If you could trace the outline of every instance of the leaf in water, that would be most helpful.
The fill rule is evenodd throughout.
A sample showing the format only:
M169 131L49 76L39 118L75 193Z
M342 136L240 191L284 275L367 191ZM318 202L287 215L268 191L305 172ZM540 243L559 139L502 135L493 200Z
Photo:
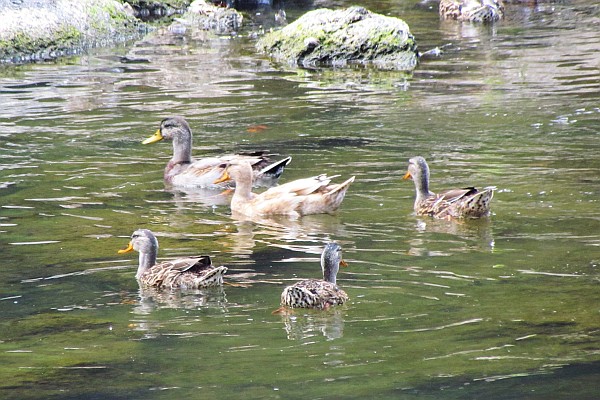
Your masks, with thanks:
M268 126L266 125L254 125L250 126L245 130L249 133L260 133L268 129Z

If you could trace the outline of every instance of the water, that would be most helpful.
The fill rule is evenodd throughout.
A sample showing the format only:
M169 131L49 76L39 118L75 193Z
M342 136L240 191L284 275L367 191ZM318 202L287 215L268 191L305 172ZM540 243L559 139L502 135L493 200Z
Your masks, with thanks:
M182 41L156 35L127 48L110 49L60 63L4 68L0 78L0 308L1 392L3 398L359 398L597 398L600 359L598 355L599 171L600 64L597 53L599 8L591 2L575 1L534 6L508 5L508 19L492 27L438 21L436 13L413 2L364 4L373 10L405 17L423 50L443 45L444 56L424 58L414 74L368 71L300 71L274 66L254 53L249 39ZM338 213L288 220L236 221L224 201L213 193L181 193L165 189L161 172L171 153L170 144L141 145L165 115L184 114L195 132L194 155L262 149L294 157L281 181L328 172L357 178ZM151 228L159 237L161 258L204 253L230 269L224 290L177 293L141 292L135 281L136 257L116 254L137 227ZM412 215L413 184L402 179L409 157L425 155L432 170L432 190L469 185L498 187L489 220L452 223ZM338 240L351 267L340 272L339 283L352 298L348 305L325 312L301 312L285 317L274 315L282 288L296 279L319 276L318 256L325 241ZM292 18L303 10L289 9ZM268 126L255 133L254 125Z

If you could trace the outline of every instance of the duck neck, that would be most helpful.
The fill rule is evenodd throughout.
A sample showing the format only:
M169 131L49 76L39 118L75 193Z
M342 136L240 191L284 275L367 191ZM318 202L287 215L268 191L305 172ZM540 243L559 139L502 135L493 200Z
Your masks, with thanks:
M421 176L414 180L416 191L416 197L415 204L432 195L432 194L429 190L429 175L427 171L420 175Z
M322 266L323 272L323 279L326 281L331 283L335 285L336 284L337 270L338 269L334 268L330 265L330 261L326 260L323 264Z
M138 269L136 275L137 280L147 271L156 264L157 254L156 248L149 251L151 252L139 252L139 264Z
M243 201L251 199L253 197L252 190L252 174L253 174L251 166L247 165L242 169L240 169L240 173L238 177L235 181L235 189L232 201Z
M184 163L190 163L191 159L192 137L190 133L182 131L178 131L173 137L173 154L172 161L177 164Z

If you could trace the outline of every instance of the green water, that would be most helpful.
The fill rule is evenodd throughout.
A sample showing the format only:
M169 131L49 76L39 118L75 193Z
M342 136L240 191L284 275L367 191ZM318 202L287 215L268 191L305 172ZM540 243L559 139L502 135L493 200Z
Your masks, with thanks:
M243 398L248 399L368 398L495 399L596 399L599 393L600 159L600 70L597 53L599 7L583 2L510 7L507 20L491 28L438 21L437 13L409 2L365 4L375 11L404 16L423 50L447 44L442 57L425 58L413 75L368 71L296 71L275 66L252 52L252 42L246 38L183 42L155 35L128 48L108 50L54 64L13 67L0 70L0 262L0 398L17 399ZM310 216L297 220L236 221L216 193L181 193L165 189L161 173L172 151L168 142L144 146L140 142L156 130L163 116L185 115L195 133L194 155L261 149L294 157L281 182L322 173L357 176L337 214ZM138 227L153 229L160 242L160 258L206 253L230 269L223 290L176 293L141 292L135 280L136 256L115 254ZM432 190L461 186L498 186L490 219L455 223L413 216L414 185L401 179L410 156L426 156L432 171ZM339 241L350 266L339 273L338 283L351 296L350 304L324 312L299 312L287 317L272 315L284 286L299 278L319 277L319 253L327 240ZM266 124L267 130L251 133L249 127ZM121 55L138 62L122 63Z

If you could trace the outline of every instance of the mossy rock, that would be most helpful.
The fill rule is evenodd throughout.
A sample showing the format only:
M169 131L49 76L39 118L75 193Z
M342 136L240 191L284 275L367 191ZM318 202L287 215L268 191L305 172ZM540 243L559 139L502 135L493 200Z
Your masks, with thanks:
M2 23L0 27L0 63L18 63L52 59L60 56L78 53L90 47L105 46L136 37L140 31L140 24L123 4L115 0L64 0L29 2L20 3L9 0L0 0L0 15L2 15Z
M341 10L319 9L309 12L280 30L268 33L258 41L256 48L278 61L308 68L312 67L331 66L335 67L355 64L364 65L371 65L379 68L409 71L416 67L418 60L417 45L408 25L401 19L373 13L362 7L356 6Z

